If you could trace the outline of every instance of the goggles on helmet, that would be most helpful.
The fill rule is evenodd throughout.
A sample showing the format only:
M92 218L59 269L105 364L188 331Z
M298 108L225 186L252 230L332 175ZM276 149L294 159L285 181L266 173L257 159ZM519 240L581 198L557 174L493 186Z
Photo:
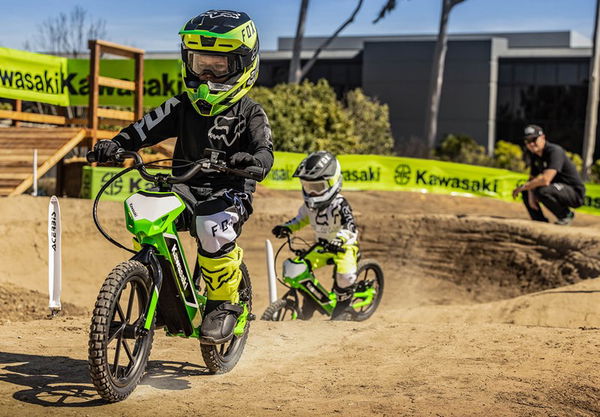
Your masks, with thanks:
M234 74L240 70L238 63L240 63L233 56L202 52L191 50L187 50L187 66L192 73L198 77L202 76L204 74L209 73L218 78L228 77Z
M331 186L328 180L321 180L313 181L301 180L302 187L305 193L310 196L317 196L321 195L327 191Z

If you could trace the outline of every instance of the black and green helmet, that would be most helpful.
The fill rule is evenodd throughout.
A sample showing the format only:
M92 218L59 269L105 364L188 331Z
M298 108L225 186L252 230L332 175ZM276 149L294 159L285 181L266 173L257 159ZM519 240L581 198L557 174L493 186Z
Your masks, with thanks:
M246 95L257 79L259 64L259 43L257 31L254 23L246 13L226 10L209 10L188 21L179 32L181 37L182 75L186 91L194 107L201 115L210 116L221 113Z

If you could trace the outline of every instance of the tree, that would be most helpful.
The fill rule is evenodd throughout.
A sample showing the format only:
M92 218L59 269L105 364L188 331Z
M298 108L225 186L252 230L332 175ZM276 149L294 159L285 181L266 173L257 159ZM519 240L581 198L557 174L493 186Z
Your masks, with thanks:
M394 146L394 142L389 121L389 109L387 105L379 103L377 99L366 96L361 89L356 89L349 92L346 97L346 109L354 122L356 134L359 136L357 147L354 153L363 154L392 154Z
M46 19L42 24L38 26L38 33L33 40L26 42L25 49L33 49L47 52L55 54L67 54L76 58L87 50L87 43L88 39L98 39L106 37L106 21L103 19L93 19L88 16L88 12L80 6L75 6L69 13L61 12L57 16Z
M434 53L433 64L430 82L429 97L429 102L426 111L425 135L428 145L433 148L437 134L437 123L441 93L443 82L445 59L447 48L447 28L450 11L455 6L466 0L442 0L442 10L440 20L439 31ZM396 0L387 0L374 23L376 23L395 8L396 4Z
M280 84L272 88L254 87L250 94L253 99L262 105L268 115L273 133L273 139L274 149L279 151L298 152L305 153L325 149L335 153L351 153L356 149L358 141L353 121L338 100L334 90L323 78L316 85L306 80L301 84Z
M320 150L327 150L335 153L390 154L393 146L388 107L367 96L359 89L349 92L345 100L341 101L337 99L335 92L324 78L315 84L307 80L299 84L280 84L272 88L254 87L250 93L251 97L263 106L270 119L275 150L281 151L305 153Z
M294 40L292 56L290 63L288 82L293 83L299 83L301 79L301 65L300 56L302 48L302 42L304 35L304 31L309 0L302 0L301 3L300 12L298 20L297 28Z
M496 142L496 146L494 152L494 161L493 165L498 168L506 169L512 171L525 173L527 168L523 158L523 152L521 146L505 141L501 140Z
M593 160L593 156L595 149L599 93L600 77L600 1L596 0L596 7L593 46L593 54L590 67L590 74L588 88L588 97L586 115L584 139L583 152L583 163L581 171L582 178L586 180L589 178Z
M443 140L435 151L435 156L444 161L448 161L475 165L488 166L492 165L492 160L487 155L484 147L480 145L473 139L466 135L454 135L450 134Z
M363 4L364 0L359 0L358 3L350 17L327 39L317 48L307 63L300 69L300 55L302 48L302 41L304 33L304 29L309 0L302 0L295 39L294 40L293 54L290 64L289 78L288 79L290 83L299 83L308 73L318 58L320 54L349 24L353 22L355 17L358 13Z

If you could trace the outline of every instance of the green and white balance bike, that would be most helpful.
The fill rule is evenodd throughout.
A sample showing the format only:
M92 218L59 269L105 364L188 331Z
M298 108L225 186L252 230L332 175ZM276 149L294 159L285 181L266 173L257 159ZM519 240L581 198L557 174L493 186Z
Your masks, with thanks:
M191 275L181 242L177 234L176 221L186 215L186 211L191 210L180 196L170 190L173 184L183 183L207 170L258 180L262 178L263 168L253 167L242 170L228 168L224 162L222 152L210 150L206 159L188 163L190 170L181 176L149 173L137 152L118 150L115 161L133 157L135 164L118 173L101 188L93 204L93 217L98 230L112 243L135 254L130 259L117 265L107 276L100 290L93 313L89 339L89 352L88 363L91 379L101 397L108 402L122 401L134 390L144 374L151 348L155 328L164 328L167 335L200 339L199 330L206 301L206 294L196 261L194 256L195 272ZM144 179L155 184L159 191L138 191L125 200L126 227L133 235L134 250L129 249L112 239L100 226L97 216L97 207L101 195L114 181L135 168ZM208 369L213 373L226 373L236 365L244 349L248 335L250 321L254 319L252 312L252 288L247 268L241 264L242 279L239 289L239 303L243 310L237 321L233 337L229 342L218 345L200 344L201 353ZM88 152L88 161L96 162L95 152Z
M292 252L296 255L296 259L286 259L283 263L283 279L277 278L280 283L290 289L281 298L271 303L262 315L261 320L279 321L300 319L309 320L316 310L329 317L333 315L337 302L337 296L335 292L326 290L314 274L310 264L305 257L314 250L322 252L335 252L341 249L330 245L326 240L319 240L306 249L293 248L292 242L301 239L288 236L286 241L278 248L274 261L277 265L277 258L282 249L287 245ZM360 253L356 280L349 307L336 318L340 320L362 321L370 318L377 308L382 298L384 286L384 277L382 268L377 262L371 259L360 260Z

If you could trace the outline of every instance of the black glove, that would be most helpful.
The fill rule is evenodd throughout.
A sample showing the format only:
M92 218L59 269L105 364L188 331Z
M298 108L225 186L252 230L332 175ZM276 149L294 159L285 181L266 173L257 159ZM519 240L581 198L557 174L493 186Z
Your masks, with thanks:
M260 166L260 164L256 158L252 155L248 153L244 152L238 152L234 154L229 158L229 166L233 168L245 168L251 166Z
M289 236L292 232L289 227L281 225L276 225L272 230L273 235L278 238L283 238Z
M96 158L97 162L101 163L109 161L113 158L117 151L121 147L117 143L111 140L99 140L95 145L93 150L96 154Z
M341 239L337 238L332 240L328 243L328 250L334 253L342 252L345 250L342 248L345 242Z

